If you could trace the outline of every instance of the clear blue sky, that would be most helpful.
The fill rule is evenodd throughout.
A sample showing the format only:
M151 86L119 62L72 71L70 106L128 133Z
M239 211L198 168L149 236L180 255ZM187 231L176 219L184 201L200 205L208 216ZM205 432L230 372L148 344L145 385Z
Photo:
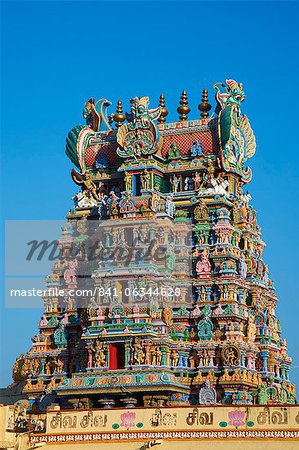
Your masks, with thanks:
M115 104L118 98L123 99L127 108L129 98L138 95L149 95L154 108L160 93L164 91L171 119L177 118L176 109L182 89L187 89L191 109L190 118L197 118L202 87L208 87L214 104L212 84L229 77L243 82L247 97L242 109L249 117L257 138L257 154L250 162L254 177L249 188L267 246L265 256L280 297L278 312L291 354L295 360L292 378L299 384L299 358L296 352L298 321L298 153L298 46L298 2L230 2L183 2L173 3L166 1L161 3L149 2L83 2L32 2L2 2L2 120L1 124L3 169L2 178L3 219L62 219L72 204L71 197L77 190L70 177L71 164L64 153L66 133L75 125L83 122L81 114L84 102L92 96L98 98L105 96ZM1 308L2 327L1 386L11 381L11 368L16 357L29 349L31 336L36 332L41 310Z

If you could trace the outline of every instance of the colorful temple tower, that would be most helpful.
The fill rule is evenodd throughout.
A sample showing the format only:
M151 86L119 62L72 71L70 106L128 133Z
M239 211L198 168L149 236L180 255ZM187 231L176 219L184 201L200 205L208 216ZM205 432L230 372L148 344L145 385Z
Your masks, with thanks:
M232 80L216 84L216 108L211 117L207 90L203 89L202 102L199 107L201 118L190 120L187 93L183 91L178 109L179 122L168 123L164 95L160 96L159 107L150 110L148 97L131 99L131 112L124 115L121 100L117 105L116 114L107 115L108 101L89 99L82 112L87 124L74 127L67 136L66 153L76 168L72 170L72 179L81 188L74 196L74 206L67 215L67 224L59 241L60 255L46 280L47 292L44 297L45 311L31 349L16 361L13 371L14 382L24 382L23 394L38 408L43 394L48 393L64 408L89 407L114 407L233 404L252 405L295 404L295 388L289 379L290 359L275 311L277 298L263 255L264 244L249 193L243 189L252 177L246 161L255 154L255 138L247 117L239 110L245 97L242 85Z

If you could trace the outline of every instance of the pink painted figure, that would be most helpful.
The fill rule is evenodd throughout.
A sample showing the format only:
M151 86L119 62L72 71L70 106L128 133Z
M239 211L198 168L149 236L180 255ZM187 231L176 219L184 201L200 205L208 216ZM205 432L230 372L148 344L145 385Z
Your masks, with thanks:
M214 311L214 314L219 315L221 315L223 313L222 308L220 304L219 303Z
M38 325L42 326L46 326L48 322L44 314L41 320L40 319L40 324Z
M191 312L191 316L194 317L199 317L201 315L201 311L199 305L196 305L195 309Z
M196 265L196 272L200 277L204 277L211 274L211 266L206 250L203 250L202 254L201 255L201 260L198 261Z
M67 325L69 321L68 315L66 312L63 317L62 321L64 325Z
M69 287L76 287L77 285L76 268L77 264L76 261L70 261L69 264L69 268L65 270L64 275L64 279Z
M97 310L97 318L99 325L102 325L104 322L105 317L103 313L103 311L101 307L100 306Z

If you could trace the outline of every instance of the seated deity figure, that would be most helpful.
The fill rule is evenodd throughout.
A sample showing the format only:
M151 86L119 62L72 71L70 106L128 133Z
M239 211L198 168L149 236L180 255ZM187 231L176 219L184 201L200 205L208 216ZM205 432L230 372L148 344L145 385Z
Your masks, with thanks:
M201 255L201 260L198 261L196 265L196 273L199 275L209 275L211 272L211 264L208 257L206 250L203 250L202 254Z
M203 148L201 143L197 140L192 144L192 145L190 149L191 156L193 157L198 156L202 156L203 154Z

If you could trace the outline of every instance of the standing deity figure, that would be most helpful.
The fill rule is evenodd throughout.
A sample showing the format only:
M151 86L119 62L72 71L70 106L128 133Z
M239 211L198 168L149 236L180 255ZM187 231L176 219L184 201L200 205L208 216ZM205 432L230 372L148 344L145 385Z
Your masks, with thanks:
M94 346L93 345L94 358L95 362L94 363L94 367L100 367L105 366L106 359L105 348L103 342L102 342L98 339L97 339Z
M77 278L76 273L77 261L75 260L71 260L69 263L69 267L65 270L64 275L64 279L69 287L76 287L77 285Z
M210 275L211 271L211 264L208 257L206 250L204 249L200 256L201 258L202 259L198 261L196 265L196 271L197 275L202 276Z
M209 367L209 355L207 349L204 348L202 352L202 358L203 366L207 367L208 365Z
M210 183L211 183L212 179L214 178L215 168L213 163L212 160L208 160L207 163L207 165L204 174L203 174L199 189L201 189L205 187Z
M239 272L240 276L244 279L246 279L247 275L247 265L245 261L245 257L242 253L242 255L239 262Z
M151 364L154 366L158 365L157 364L157 360L156 349L157 348L153 347L151 349Z
M163 313L163 319L167 326L171 325L172 321L173 313L172 308L168 307L165 307Z
M254 322L254 316L249 316L247 328L247 333L248 341L249 343L253 343L255 341L256 333L256 326Z
M97 201L99 200L99 197L97 193L97 187L96 185L91 178L91 176L88 172L86 175L85 182L85 190L83 191L86 195L86 196L91 198Z
M173 192L176 193L179 191L180 179L180 178L175 175L174 175L172 179L173 188Z
M194 183L194 187L195 191L198 191L200 189L201 185L202 179L199 173L200 172L196 172L194 178L193 177Z
M179 356L178 355L177 351L173 350L172 349L171 354L172 366L175 367L178 365Z
M125 172L125 187L126 191L131 192L133 188L132 180L132 176L127 172Z
M57 374L59 374L63 373L64 365L63 361L61 361L58 357L54 363L55 365L55 373Z
M145 168L145 170L142 176L141 177L141 185L143 190L150 190L151 188L151 175Z
M160 349L160 347L156 347L156 363L157 365L161 365L162 357L162 353Z
M134 365L135 364L139 365L144 363L145 354L143 348L143 346L139 338L136 337L133 342L131 348L131 361Z
M49 375L52 374L52 360L51 362L50 360L46 362L45 367L45 374Z
M169 246L166 252L165 257L165 268L169 270L170 271L174 271L175 267L175 263L176 257L175 253L172 247L173 246Z

